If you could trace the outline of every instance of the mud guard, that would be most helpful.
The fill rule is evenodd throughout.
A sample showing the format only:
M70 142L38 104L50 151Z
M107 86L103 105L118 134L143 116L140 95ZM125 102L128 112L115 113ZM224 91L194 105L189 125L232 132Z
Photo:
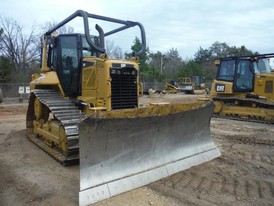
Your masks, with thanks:
M221 155L211 138L210 131L210 118L213 111L213 103L206 103L205 105L187 111L183 111L161 116L150 116L130 118L102 118L90 117L79 124L80 156L80 182L79 205L87 205L145 185L178 172L211 160Z

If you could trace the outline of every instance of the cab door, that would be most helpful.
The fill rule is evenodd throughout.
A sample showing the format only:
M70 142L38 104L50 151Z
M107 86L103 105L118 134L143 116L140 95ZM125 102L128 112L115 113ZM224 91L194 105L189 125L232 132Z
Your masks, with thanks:
M61 34L54 40L54 44L50 45L48 57L48 65L52 70L57 72L58 77L66 96L74 98L81 95L81 86L82 64L82 60L83 56L82 51L82 41L81 43L82 38L80 34Z
M234 91L237 92L249 92L253 91L254 87L254 72L251 61L246 59L239 59L237 62L237 68L235 72L234 87Z

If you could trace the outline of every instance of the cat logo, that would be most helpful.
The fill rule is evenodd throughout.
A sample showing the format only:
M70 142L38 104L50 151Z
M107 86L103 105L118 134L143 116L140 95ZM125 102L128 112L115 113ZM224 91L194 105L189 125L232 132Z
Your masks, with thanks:
M220 84L216 84L216 91L219 92L225 92L225 85Z

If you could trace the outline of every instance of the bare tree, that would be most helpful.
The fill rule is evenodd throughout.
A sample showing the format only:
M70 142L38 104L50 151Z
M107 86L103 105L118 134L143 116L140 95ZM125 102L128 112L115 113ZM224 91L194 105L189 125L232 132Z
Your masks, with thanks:
M39 55L40 46L39 45L39 39L37 35L36 36L33 27L28 35L23 34L23 29L14 19L10 18L4 18L0 17L0 26L3 32L1 36L0 46L1 50L0 51L0 55L7 57L10 61L14 71L16 72L20 71L25 72L31 69L32 66L37 62Z
M174 80L176 80L179 72L179 70L182 65L182 60L179 54L177 49L172 48L165 54L164 63L165 66L164 73L166 75L170 78Z
M115 58L119 59L123 58L122 50L119 46L115 46L113 41L106 41L106 54L111 58Z
M66 25L65 25L61 27L55 32L58 34L67 34L74 33L74 28L70 26ZM52 28L58 24L57 22L46 22L45 24L41 26L42 30L42 33L44 33L48 31L48 30Z
M123 55L121 47L115 46L114 41L108 41L107 39L106 44L106 54L111 58L123 58ZM67 34L74 33L74 28L68 25L65 25L61 27L55 32L58 34ZM41 26L42 32L43 33L47 32L50 29L54 27L54 26L58 24L55 22L46 22L45 24Z
M2 38L3 34L3 30L4 29L0 28L0 52L2 49L2 43L1 45L2 40L3 36Z

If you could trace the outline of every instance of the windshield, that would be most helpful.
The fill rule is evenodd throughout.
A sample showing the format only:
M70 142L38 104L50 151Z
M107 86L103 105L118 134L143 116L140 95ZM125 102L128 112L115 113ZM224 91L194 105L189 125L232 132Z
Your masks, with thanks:
M235 60L225 60L221 62L219 72L217 75L217 80L229 81L233 81L234 79L235 63L236 63Z
M262 59L259 59L253 62L254 69L255 73L270 73L272 69L273 71L274 69L274 58L266 58Z

